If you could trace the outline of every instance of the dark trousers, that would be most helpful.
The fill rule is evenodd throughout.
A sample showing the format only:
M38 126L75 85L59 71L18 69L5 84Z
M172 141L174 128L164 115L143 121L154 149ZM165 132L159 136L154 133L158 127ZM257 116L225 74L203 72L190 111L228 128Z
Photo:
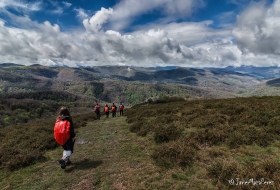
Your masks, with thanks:
M100 119L100 111L96 111L96 118L99 119Z
M105 112L106 118L109 118L109 112Z
M116 111L112 111L112 117L116 117Z
M63 145L62 144L63 149L67 151L71 150L72 154L73 153L74 143L71 137L70 137L67 142Z
M120 110L120 115L123 115L123 110Z

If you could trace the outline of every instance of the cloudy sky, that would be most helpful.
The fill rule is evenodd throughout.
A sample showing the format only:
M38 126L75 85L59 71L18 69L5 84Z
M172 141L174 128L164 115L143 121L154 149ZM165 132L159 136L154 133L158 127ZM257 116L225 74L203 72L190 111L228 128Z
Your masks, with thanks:
M9 62L26 65L39 64L50 66L60 65L71 66L123 65L146 66L169 66L174 65L188 67L218 67L247 65L262 66L280 66L280 0L61 0L0 0L0 63Z

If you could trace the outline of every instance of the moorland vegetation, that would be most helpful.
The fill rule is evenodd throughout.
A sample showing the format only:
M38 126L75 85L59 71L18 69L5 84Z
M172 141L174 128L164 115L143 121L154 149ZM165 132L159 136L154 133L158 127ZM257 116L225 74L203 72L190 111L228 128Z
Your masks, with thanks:
M268 183L261 187L276 189L280 183L279 177L280 173L279 155L280 139L280 96L272 96L223 99L191 100L185 101L181 98L171 98L166 96L158 100L149 100L145 103L136 105L125 111L130 132L136 134L142 138L153 139L153 144L144 148L151 151L150 156L156 166L160 167L164 171L180 167L180 172L171 174L174 180L185 181L189 188L196 189L203 183L218 189L255 189L254 185L231 185L230 180L237 184L237 179L245 181L251 179ZM31 121L23 125L5 127L0 130L1 143L0 148L0 168L4 170L16 170L36 162L44 162L44 153L57 147L53 139L53 124L54 118L50 119ZM75 115L76 130L90 122L95 122L95 116L91 113L89 114Z
M245 183L246 180L261 181L261 185L258 184L258 188L277 189L280 183L279 177L280 173L279 153L280 139L280 96L272 97L258 97L225 99L183 101L169 102L173 100L166 99L166 103L154 104L151 100L149 104L137 105L128 110L128 114L127 122L130 123L130 130L140 136L152 136L156 145L151 156L155 161L156 164L164 168L169 168L178 167L183 168L184 173L179 177L174 174L174 178L188 179L190 184L209 183L210 180L218 189L240 188L238 189L255 189L254 185L240 185L235 183ZM263 185L269 181L272 185Z

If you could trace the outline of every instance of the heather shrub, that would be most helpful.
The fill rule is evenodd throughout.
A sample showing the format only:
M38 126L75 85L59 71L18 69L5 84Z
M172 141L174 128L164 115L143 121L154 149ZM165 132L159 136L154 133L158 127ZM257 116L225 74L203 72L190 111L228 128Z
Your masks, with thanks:
M192 138L196 140L197 142L198 143L202 145L212 146L213 145L217 145L221 143L225 142L228 137L229 134L224 130L222 130L218 128L205 128L207 129L203 129L195 133L193 133Z
M257 174L252 176L260 177L261 173L265 173L273 167L278 168L277 162L273 161L267 165L258 161L254 162L252 166L247 167L243 160L236 160L228 155L236 154L245 155L247 147L254 146L258 147L260 152L257 151L253 153L254 160L263 159L264 150L275 144L280 138L280 97L259 97L205 100L197 100L157 104L149 104L137 106L131 109L132 115L128 114L127 119L135 118L142 122L136 134L144 136L151 131L157 144L152 156L158 165L170 167L178 165L181 165L181 161L176 161L185 156L178 150L183 150L183 146L188 147L193 147L196 155L204 155L195 146L205 149L211 159L218 159L210 162L207 158L195 157L199 160L203 161L207 160L209 167L207 170L209 178L215 182L215 186L223 189L227 189L231 187L227 181L221 178L230 178L243 177L250 172ZM186 140L184 145L181 145L182 139L186 139L192 146L186 146ZM276 180L275 177L276 171L270 176ZM271 157L276 156L275 151L269 156ZM190 149L185 151L193 153ZM241 148L244 152L239 152ZM220 145L223 149L219 149ZM132 121L131 124L136 124Z
M178 139L181 135L184 129L184 127L182 125L174 123L168 124L170 125L160 123L155 126L153 130L154 134L154 138L157 143L167 142Z
M207 175L212 179L214 184L222 189L227 189L230 187L229 180L234 179L235 179L240 176L240 171L242 171L242 167L237 161L230 159L232 160L226 160L218 158L219 159L215 159L206 169L207 171Z
M280 173L280 164L271 160L255 161L248 161L243 164L239 163L235 160L231 159L227 160L221 159L220 158L212 162L210 166L207 167L207 174L212 180L215 186L219 187L221 189L275 189L276 185L278 185L280 181L278 177ZM248 182L251 184L244 184ZM268 184L264 184L265 181ZM252 183L256 183L255 185Z
M145 136L150 132L154 130L154 123L151 121L148 121L144 122L142 126L141 127L141 128L136 134L140 136Z
M17 169L17 168L29 165L39 159L43 158L44 153L48 149L54 148L57 146L53 138L53 126L45 126L40 123L35 123L34 121L33 126L24 125L15 127L10 127L10 131L5 133L5 135L0 146L1 154L0 158L1 168L7 168L11 170ZM37 127L44 128L44 130L37 129ZM37 126L35 125L40 124Z
M130 130L131 132L135 133L139 132L144 124L144 122L140 120L140 121L133 122L130 126Z
M160 146L156 147L151 156L155 161L157 165L168 168L173 167L177 165L184 167L191 166L194 161L196 158L197 153L197 149L193 146L188 146L183 140L178 142L176 141L161 144Z
M154 125L155 125L153 120L148 120L144 118L142 120L138 120L133 122L133 123L130 124L130 131L137 134L137 135L142 136L146 136L148 132L153 131L154 129Z
M279 184L280 180L279 178L280 172L280 163L274 161L269 159L267 159L256 163L254 162L247 162L243 174L245 177L249 172L250 174L250 176L255 179L260 179L264 178L267 180L273 181L275 184Z
M262 147L266 147L272 143L276 138L274 138L275 134L271 133L269 129L270 128L261 128L255 127L251 125L250 126L244 125L243 127L239 127L237 130L233 131L229 137L228 138L226 143L228 144L230 148L237 148L242 145L250 145L254 144L258 145Z
M130 111L133 109L130 109L126 111L126 115L129 115L129 118L128 116L126 120L127 122L128 123L132 123L137 122L142 120L142 117L139 115L138 115L136 111Z
M53 129L56 116L53 116L53 119L37 120L24 124L15 126L11 126L3 128L0 131L1 142L0 147L0 168L5 168L11 170L15 170L21 167L27 166L37 161L44 159L44 154L47 150L52 149L58 146L54 139L53 134ZM75 130L86 125L87 122L95 119L91 113L88 114L74 115L73 120Z

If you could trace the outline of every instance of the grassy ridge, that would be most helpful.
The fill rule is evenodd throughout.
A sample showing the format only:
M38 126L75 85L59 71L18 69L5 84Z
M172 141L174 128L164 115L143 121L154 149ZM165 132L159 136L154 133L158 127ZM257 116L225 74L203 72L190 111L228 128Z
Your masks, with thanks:
M27 167L16 165L17 169L9 172L9 167L1 168L0 173L0 189L7 189L128 189L279 189L280 179L279 149L280 145L279 133L280 97L274 97L258 97L214 100L200 100L171 102L174 100L167 99L166 103L151 102L147 104L138 105L125 110L125 117L111 118L107 119L102 116L101 120L96 120L92 114L74 117L74 123L79 126L85 126L77 129L77 142L72 159L73 164L64 170L60 169L56 161L61 155L62 151L60 147L43 151L42 158ZM252 185L253 181L261 181L262 184ZM53 139L51 130L51 136L46 135L46 139ZM46 140L39 143L42 147L44 142L54 143ZM6 132L6 134L0 133L1 137L11 133ZM33 147L29 151L37 149ZM250 184L240 184L246 182ZM5 162L6 166L10 163ZM24 132L20 133L24 136Z

